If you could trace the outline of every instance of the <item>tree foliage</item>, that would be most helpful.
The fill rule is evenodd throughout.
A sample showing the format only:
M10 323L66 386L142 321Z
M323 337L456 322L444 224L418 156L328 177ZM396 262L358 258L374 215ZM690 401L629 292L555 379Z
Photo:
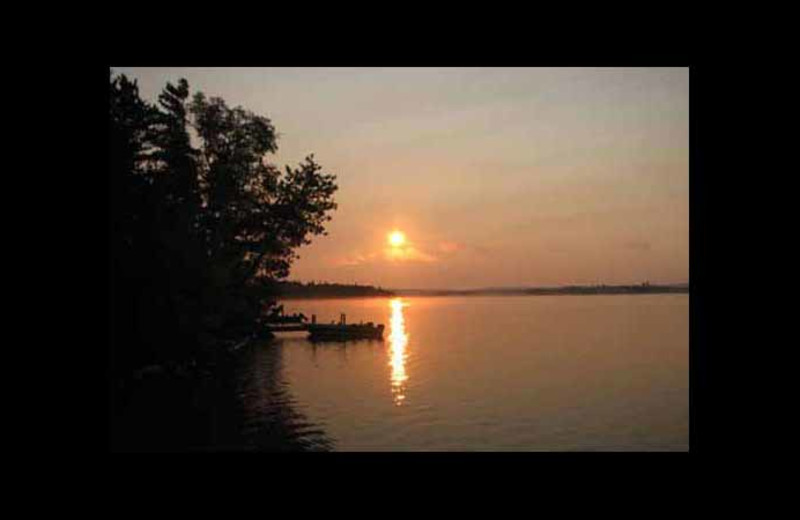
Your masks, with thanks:
M269 119L239 107L229 108L224 100L198 92L192 96L186 79L165 87L154 105L141 99L136 82L122 75L111 75L109 95L109 149L110 153L113 316L115 364L120 367L158 361L195 358L252 332L274 301L275 282L287 277L298 248L325 231L325 225L336 206L333 196L337 188L335 176L324 173L311 154L297 166L280 169L266 160L278 150L276 130Z

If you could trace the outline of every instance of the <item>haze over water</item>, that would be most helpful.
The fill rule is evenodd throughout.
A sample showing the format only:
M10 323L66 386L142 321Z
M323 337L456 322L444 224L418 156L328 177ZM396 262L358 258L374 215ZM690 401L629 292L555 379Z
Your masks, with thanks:
M315 313L319 322L338 320L339 312L347 313L348 322L371 321L387 324L384 341L311 344L300 334L286 334L273 346L280 361L279 377L290 393L295 408L326 435L336 450L527 451L599 450L604 451L688 451L689 440L688 379L689 297L685 294L658 295L491 297L463 297L284 301L287 312ZM259 414L270 399L265 395L261 404L257 400L249 405Z

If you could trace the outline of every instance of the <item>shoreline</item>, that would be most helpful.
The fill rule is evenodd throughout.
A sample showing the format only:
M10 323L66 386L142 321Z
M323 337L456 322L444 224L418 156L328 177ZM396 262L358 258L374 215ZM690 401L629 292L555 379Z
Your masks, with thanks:
M563 291L559 290L549 291L524 292L520 291L496 292L487 291L471 292L433 292L429 293L423 292L398 292L397 296L404 297L446 297L458 296L462 297L485 296L513 296L517 297L526 296L600 296L637 295L672 294L690 294L690 290L685 290L643 291Z
M315 300L332 300L380 298L415 297L465 297L488 296L512 296L516 297L531 296L586 296L609 295L642 295L665 294L690 294L690 289L673 288L665 290L653 290L637 291L615 290L579 290L559 289L492 291L428 291L399 290L392 294L380 295L340 295L336 296L328 295L311 295L278 297L276 301Z
M386 294L378 295L373 294L369 295L301 295L279 296L275 299L279 302L295 300L330 300L353 299L376 298L394 298L403 295L399 294Z

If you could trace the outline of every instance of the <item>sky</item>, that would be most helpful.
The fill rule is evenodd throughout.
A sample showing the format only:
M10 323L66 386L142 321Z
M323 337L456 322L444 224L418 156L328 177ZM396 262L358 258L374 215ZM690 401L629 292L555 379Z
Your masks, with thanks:
M166 82L186 78L191 88L270 118L279 133L278 152L269 159L277 165L295 165L311 152L325 172L337 175L339 205L327 227L329 234L300 249L290 280L369 284L394 289L446 289L584 284L681 283L689 281L689 68L111 68L138 80L142 97L154 101ZM387 238L392 231L400 231L406 240L393 247Z

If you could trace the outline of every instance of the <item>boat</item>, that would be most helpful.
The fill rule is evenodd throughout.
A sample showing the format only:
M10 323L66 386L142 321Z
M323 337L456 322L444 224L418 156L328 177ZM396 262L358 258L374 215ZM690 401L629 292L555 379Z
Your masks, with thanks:
M345 314L341 314L339 323L332 322L328 324L317 324L316 315L312 315L310 324L302 313L284 316L282 307L270 316L264 330L270 334L281 332L307 331L311 341L341 341L361 339L374 339L381 340L383 336L384 325L371 322L355 324L347 324Z
M384 328L383 324L376 325L372 322L356 324L346 324L346 316L342 313L339 323L323 324L316 324L316 316L312 316L312 322L306 326L309 333L309 339L313 341L324 341L326 340L341 341L357 339L382 339Z

